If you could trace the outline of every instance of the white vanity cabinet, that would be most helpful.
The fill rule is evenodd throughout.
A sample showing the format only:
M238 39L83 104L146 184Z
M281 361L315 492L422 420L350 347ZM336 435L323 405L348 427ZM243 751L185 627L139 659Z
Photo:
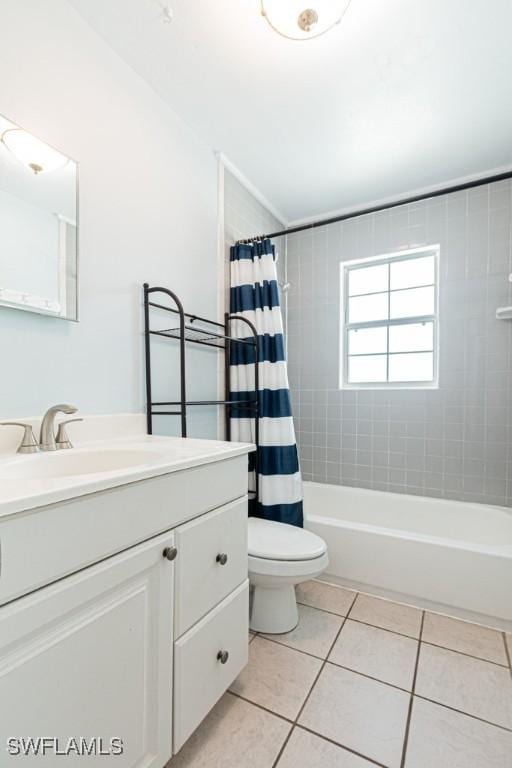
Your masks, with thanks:
M46 738L44 765L51 768L83 762L92 768L111 765L121 768L163 768L171 756L176 753L247 662L248 636L247 531L246 460L245 456L176 472L0 520L0 610L0 765L8 768L24 763L17 753L28 743L19 740ZM67 750L72 739L95 751L86 758L56 754ZM219 479L214 492L208 492L217 470ZM33 532L45 529L45 535L38 540ZM121 550L116 551L115 523ZM68 515L74 520L72 535ZM111 758L99 753L111 750ZM44 528L44 515L51 530Z
M66 749L70 738L103 739L103 750L109 749L111 737L123 740L123 754L115 758L115 764L123 768L138 766L162 768L171 752L173 565L162 556L163 548L173 545L174 536L170 532L11 603L0 610L0 748L5 755L7 740L14 737L58 737L61 751ZM44 765L65 765L65 757L52 756L49 746ZM20 758L2 756L1 764L20 764Z

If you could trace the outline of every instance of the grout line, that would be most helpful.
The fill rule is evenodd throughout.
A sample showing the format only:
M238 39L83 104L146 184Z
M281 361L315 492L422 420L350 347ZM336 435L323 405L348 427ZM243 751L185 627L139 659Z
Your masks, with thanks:
M419 636L408 635L398 631L389 629L375 624L371 624L362 620L354 618L347 616L349 620L362 625L371 627L403 637L417 641L419 640Z
M320 657L305 651L293 647L271 637L256 632L251 640L258 636L263 639L323 662L294 720L284 716L231 691L231 695L235 696L290 724L291 727L273 763L272 768L278 768L278 764L295 729L299 728L319 738L366 760L380 768L386 768L384 765L350 748L303 725L298 722L319 679L327 664L342 668L353 673L395 689L410 694L410 698L400 768L404 768L408 743L414 699L420 699L507 732L512 732L511 729L435 700L416 694L415 690L419 664L420 653L422 645L429 645L440 648L503 668L507 668L505 665L432 643L423 640L423 632L426 609L415 609L422 611L420 631L418 638L354 619L349 618L359 593L356 592L345 617L325 609L302 603L298 603L341 619L342 623L333 641L325 658ZM416 656L412 687L411 691L334 662L329 661L329 657L345 625L348 620L388 632L417 641L418 645ZM512 676L512 662L507 645L505 631L502 635L509 669Z
M295 729L295 723L293 723L286 737L277 754L275 759L272 764L272 768L277 768L279 762L287 746L292 734Z
M503 632L502 631L502 636L504 644L505 650L505 654L507 658L509 666L509 670L512 679L512 655L509 651L509 649L507 641L507 633ZM511 639L511 648L512 646L512 634L510 635Z
M316 660L323 662L321 670L327 664L340 668L392 688L409 694L411 693L411 689L401 687L365 673L342 664L333 661L328 657L320 657L303 650L290 646L266 636L261 636L261 639L277 644L290 650ZM332 652L333 646L340 634L346 622L345 619L338 632L334 642L329 651L329 655ZM418 643L417 639L415 642Z
M280 759L285 749L293 731L304 709L313 689L315 686L325 665L325 660L322 660L320 667L310 687L302 704L299 709L297 714L293 722L293 726L283 744L271 768L277 768ZM340 628L337 633L334 641L331 646L330 651L334 644L346 620L344 619ZM303 654L307 656L311 654Z
M327 659L339 636L341 632L346 621L346 619L344 619L333 641L330 646L329 650L325 659L323 659L319 670L302 705L296 718L296 722L298 721L303 712L313 690L321 674L327 663Z
M407 694L411 694L411 689L402 687L360 671L339 663L333 661L327 658L327 663L333 666L358 675L365 678L389 687Z
M318 605L313 605L310 603L304 603L297 598L297 605L302 605L306 608L313 608L317 611L323 611L323 613L328 613L332 616L339 616L346 620L348 611L345 613L336 613L336 611L331 611L327 608L319 608Z
M301 605L320 611L339 618L345 618L362 625L374 628L393 634L410 639L418 641L418 637L393 630L374 624L351 617L348 611L346 617L328 610L297 601ZM460 654L476 660L483 661L507 669L510 665L508 659L508 650L506 647L507 655L507 663L501 663L490 659L465 652L436 643L429 641L422 640L422 643ZM475 624L472 622L465 622L454 617L449 617L461 622L484 628L489 629L505 636L506 632L490 627L485 627L485 625ZM425 608L425 613L433 613L427 610ZM444 614L434 614L437 615L446 615ZM417 610L424 610L415 608Z
M509 650L505 632L502 632L502 637L505 649L505 654L507 659L511 674L512 676L512 659ZM512 634L511 637L512 639Z
M323 662L326 661L327 657L317 655L312 653L295 647L285 643L270 636L265 635L261 635L260 638L261 639L271 642L280 646L315 659ZM337 635L345 623L346 619L343 618L342 623L340 630L337 630Z
M301 714L326 662L325 660L302 651L285 646L284 644L267 637L259 636L264 640L278 644L291 650L316 659L322 663L318 672L314 679L303 703L299 709L296 718L292 720L264 706L230 690L228 692L232 695L262 710L279 718L292 725L289 732L278 753L273 763L272 768L276 768L277 764L280 759ZM335 638L329 649L329 654L337 639L346 620L343 616L343 621L341 626L337 633Z
M294 727L303 730L333 745L346 751L363 759L367 762L380 768L389 768L385 764L378 762L364 754L357 751L333 739L320 734L308 727L303 725L298 724Z
M327 662L326 660L333 648L341 632L346 621L344 617L341 625L335 636L335 637L329 648L326 658L323 660L318 672L314 679L312 684L300 708L294 721L294 726L290 731L277 756L273 764L272 768L276 768L292 733L300 718L315 686ZM352 604L352 606L357 596L356 592Z
M297 604L307 608L311 608L312 610L319 611L323 613L326 613L330 615L337 616L340 618L345 618L348 616L345 614L337 613L311 604L302 602L297 598ZM282 634L287 634L286 632Z
M356 752L342 743L338 742L315 731L307 726L300 724L281 714L228 689L227 693L280 719L292 726L286 740L287 743L294 728L297 727L307 731L312 734L361 757L380 766L381 764L361 753ZM512 733L512 729L484 719L441 702L416 693L415 692L414 697L448 710L506 732L507 733ZM403 692L403 689L399 689L387 683L382 683ZM272 768L276 768L278 762L274 762ZM312 688L317 683L315 679ZM366 678L367 676L356 673ZM281 750L279 756L281 755L283 750ZM309 699L310 691L307 698Z
M350 618L350 615L353 609L357 599L360 593L356 593L356 596L352 602L352 603L347 613L347 619Z
M237 698L242 700L247 703L252 705L280 719L293 726L294 725L294 721L287 717L258 703L251 700L240 694L228 689L227 693Z
M449 651L475 660L480 661L497 666L503 669L508 669L508 663L501 663L482 657L471 654L445 646L435 643L428 641L422 640L422 645L427 645Z
M375 681L389 686L395 689L411 693L411 689L402 687L348 666L336 662L329 658L332 649L332 645L326 657L322 656L300 649L288 644L269 635L259 633L259 638L277 644L288 649L317 660L325 662ZM485 659L468 654L443 646L427 642L422 640L422 645L426 645L435 647L479 661L497 666L498 668L508 670L509 666ZM348 620L356 623L393 634L407 639L413 642L420 643L419 638L416 638L379 627L352 619L345 618L334 614L330 614L344 620L338 633L338 637Z
M400 764L401 768L404 768L408 743L412 713L414 698L419 662L421 647L421 641L423 630L425 615L425 611L422 612L419 639L416 656L414 672L411 691L405 730L401 763Z
M320 608L309 603L305 603L297 599L297 604L305 607L312 608L316 610L321 611L330 615L337 616L341 618L347 618L346 614L337 613L324 608Z
M425 696L415 693L415 697L417 698L442 707L462 715L473 719L512 734L512 729L494 722L485 719L478 716L456 708L452 706L437 700L431 699Z

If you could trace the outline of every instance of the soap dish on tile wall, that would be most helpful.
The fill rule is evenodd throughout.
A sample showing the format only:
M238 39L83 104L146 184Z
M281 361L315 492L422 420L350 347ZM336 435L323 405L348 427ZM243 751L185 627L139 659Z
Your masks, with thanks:
M498 307L496 310L496 319L512 319L512 306L508 306L504 307ZM512 284L512 273L510 273L508 277L508 281Z

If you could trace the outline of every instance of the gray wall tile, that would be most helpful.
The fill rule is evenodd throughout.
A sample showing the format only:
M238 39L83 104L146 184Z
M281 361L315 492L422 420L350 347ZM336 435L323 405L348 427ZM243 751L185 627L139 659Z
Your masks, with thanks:
M314 404L312 409L299 413L304 476L320 481L512 506L512 458L510 447L512 432L512 323L495 320L495 307L512 303L512 286L507 279L512 267L512 182L506 181L362 217L287 237L287 270L292 286L288 295L289 363L293 402ZM440 243L440 389L427 391L339 390L339 274L341 261L436 243ZM311 452L313 445L325 449L321 459Z

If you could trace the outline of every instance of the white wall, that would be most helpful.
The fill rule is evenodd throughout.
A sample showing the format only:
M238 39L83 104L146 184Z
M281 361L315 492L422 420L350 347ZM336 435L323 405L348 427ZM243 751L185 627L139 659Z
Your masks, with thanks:
M2 0L0 11L0 112L80 162L80 324L0 308L0 418L40 414L51 402L72 401L85 413L136 411L144 408L141 285L144 281L173 288L192 311L216 316L216 162L212 151L198 141L189 129L121 59L95 34L65 0ZM189 378L192 396L215 395L216 369L213 355L202 356L194 353ZM174 364L170 366L167 395L176 379Z

